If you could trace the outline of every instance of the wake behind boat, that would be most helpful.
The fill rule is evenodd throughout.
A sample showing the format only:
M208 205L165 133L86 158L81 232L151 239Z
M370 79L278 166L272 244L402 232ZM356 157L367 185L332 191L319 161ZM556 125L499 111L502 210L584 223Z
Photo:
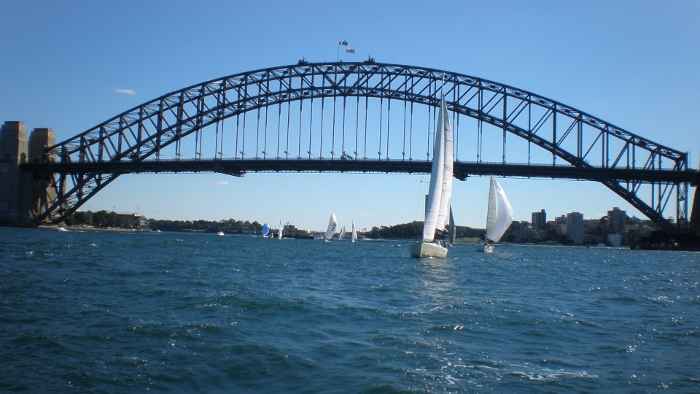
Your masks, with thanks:
M447 257L447 248L434 238L437 229L444 231L450 210L450 203L452 191L453 169L453 144L452 133L449 122L446 104L443 95L441 99L440 113L436 130L432 163L429 192L426 204L426 211L422 237L422 241L409 246L411 257L420 258L430 257L443 258Z

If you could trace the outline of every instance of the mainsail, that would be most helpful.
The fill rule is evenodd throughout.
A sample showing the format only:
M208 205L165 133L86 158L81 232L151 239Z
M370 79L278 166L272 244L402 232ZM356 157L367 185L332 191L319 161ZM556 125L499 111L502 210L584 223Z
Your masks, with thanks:
M340 240L341 239L345 236L346 232L345 226L344 225L341 229L338 239Z
M436 229L444 230L449 212L452 186L453 168L453 149L452 134L449 122L446 104L443 96L441 100L440 114L438 118L438 122L434 144L433 157L431 172L430 185L426 208L426 213L423 231L422 242L433 242Z
M351 241L351 242L355 242L357 239L357 233L355 228L354 221L352 223Z
M329 222L328 227L324 235L324 239L328 241L334 234L336 230L337 226L337 219L334 213L332 213Z
M513 220L513 211L508 199L503 189L496 179L491 178L489 193L489 199L487 215L486 238L494 242L498 242L510 225Z
M284 228L281 221L280 220L279 226L278 239L282 239L283 237L283 230Z

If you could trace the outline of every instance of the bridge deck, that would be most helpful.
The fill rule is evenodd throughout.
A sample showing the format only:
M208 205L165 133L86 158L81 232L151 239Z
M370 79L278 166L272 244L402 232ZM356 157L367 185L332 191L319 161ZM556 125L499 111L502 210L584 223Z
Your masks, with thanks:
M23 168L38 175L42 173L75 174L98 173L126 174L133 173L179 173L216 172L239 176L249 172L331 172L354 173L416 173L423 174L430 173L431 165L430 161L402 160L306 159L248 159L214 160L160 160L78 163L44 163L24 164ZM668 182L672 183L687 182L696 187L700 181L700 173L696 170L651 170L615 168L581 167L562 165L482 163L456 161L453 166L456 179L465 180L469 175L484 176L494 175L511 177L552 178L599 181L612 180L623 182Z

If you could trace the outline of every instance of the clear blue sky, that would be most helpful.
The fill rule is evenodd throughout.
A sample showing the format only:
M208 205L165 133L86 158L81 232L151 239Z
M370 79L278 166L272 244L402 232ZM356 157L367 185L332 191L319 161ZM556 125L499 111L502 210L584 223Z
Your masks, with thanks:
M303 57L310 61L335 61L338 38L344 38L356 51L353 60L365 60L369 54L378 61L436 68L489 79L537 93L594 115L631 132L676 149L690 152L692 168L698 168L700 133L697 117L700 99L700 1L376 1L331 2L327 1L26 1L0 0L0 121L22 120L28 128L52 127L61 142L117 114L166 93L207 80L261 68L293 64ZM335 211L343 226L354 220L360 229L420 220L427 176L411 175L283 174L247 174L243 179L217 174L123 175L82 208L138 212L152 218L217 220L230 218L273 223L290 222L301 228L324 229L331 211ZM598 218L614 206L642 216L618 196L598 183L555 180L501 179L519 220L530 220L531 212L546 208L549 219L575 210L583 213L585 218ZM455 184L453 204L458 225L483 227L488 179L475 177Z

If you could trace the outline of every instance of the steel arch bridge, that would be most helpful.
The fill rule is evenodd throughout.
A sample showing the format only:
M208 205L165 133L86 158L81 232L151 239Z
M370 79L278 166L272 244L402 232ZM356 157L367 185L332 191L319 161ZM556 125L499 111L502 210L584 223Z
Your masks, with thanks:
M54 193L47 193L36 206L34 216L39 221L62 220L122 174L146 172L218 172L240 176L248 172L376 172L429 173L432 136L441 94L446 97L455 135L455 177L463 180L470 175L492 175L590 180L604 184L668 232L687 231L689 186L698 186L698 171L689 168L687 154L662 145L622 129L589 114L550 99L514 87L458 73L420 67L378 63L371 59L364 62L299 63L236 74L204 82L164 95L122 113L86 131L44 150L43 160L23 165L24 169L49 182ZM697 192L693 206L698 209Z

